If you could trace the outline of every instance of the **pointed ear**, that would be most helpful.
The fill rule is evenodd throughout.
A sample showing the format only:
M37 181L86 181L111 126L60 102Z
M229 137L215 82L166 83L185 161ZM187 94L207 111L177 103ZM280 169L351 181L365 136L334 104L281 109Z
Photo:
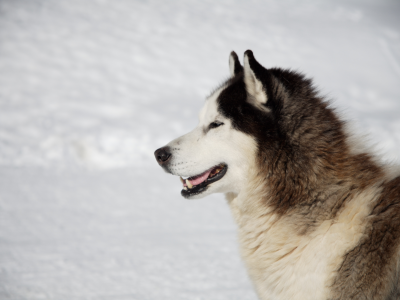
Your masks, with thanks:
M229 65L230 73L231 77L233 77L244 70L240 63L237 55L233 50L230 54L229 59Z
M255 60L252 50L247 50L244 54L244 80L247 92L249 94L254 97L257 102L264 104L266 104L268 99L267 94L266 88L262 83L261 79L268 76L268 71L261 65Z

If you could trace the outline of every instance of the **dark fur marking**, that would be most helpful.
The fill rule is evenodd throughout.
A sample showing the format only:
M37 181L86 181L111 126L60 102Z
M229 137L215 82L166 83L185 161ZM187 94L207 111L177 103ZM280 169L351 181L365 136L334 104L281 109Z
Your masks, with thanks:
M234 62L234 75L238 75L239 73L243 72L243 68L240 63L237 55L233 50L230 55L233 58Z

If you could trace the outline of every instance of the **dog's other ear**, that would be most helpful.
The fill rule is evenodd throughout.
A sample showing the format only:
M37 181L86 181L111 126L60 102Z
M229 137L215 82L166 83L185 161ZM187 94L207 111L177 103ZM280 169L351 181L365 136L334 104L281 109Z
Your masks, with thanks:
M244 54L244 80L246 88L247 93L253 97L258 102L262 104L266 104L268 99L267 94L266 88L263 84L261 80L265 78L264 83L270 75L267 69L258 63L254 57L252 50L247 50Z
M229 60L229 66L231 78L243 71L243 68L239 61L237 54L233 51L230 53Z

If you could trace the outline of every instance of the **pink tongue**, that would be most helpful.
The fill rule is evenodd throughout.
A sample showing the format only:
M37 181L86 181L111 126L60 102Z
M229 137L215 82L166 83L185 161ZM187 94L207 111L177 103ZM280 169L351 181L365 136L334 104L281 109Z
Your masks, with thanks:
M211 172L211 170L209 170L197 176L192 178L193 179L188 179L192 185L197 185L205 181L208 177ZM185 181L184 186L187 186Z

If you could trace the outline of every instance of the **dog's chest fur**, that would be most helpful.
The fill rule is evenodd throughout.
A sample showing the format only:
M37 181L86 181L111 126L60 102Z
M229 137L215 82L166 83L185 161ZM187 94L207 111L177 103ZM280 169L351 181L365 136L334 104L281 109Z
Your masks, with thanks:
M336 219L323 221L304 234L300 228L306 221L294 213L284 216L279 216L268 209L265 204L260 202L260 198L254 199L255 195L241 194L236 197L232 194L226 194L234 217L238 225L238 235L241 252L260 299L325 299L330 298L330 287L334 276L343 259L344 254L350 249L354 247L361 238L365 228L365 219L371 211L371 203L379 192L377 188L372 189L357 195L350 201L338 215Z

